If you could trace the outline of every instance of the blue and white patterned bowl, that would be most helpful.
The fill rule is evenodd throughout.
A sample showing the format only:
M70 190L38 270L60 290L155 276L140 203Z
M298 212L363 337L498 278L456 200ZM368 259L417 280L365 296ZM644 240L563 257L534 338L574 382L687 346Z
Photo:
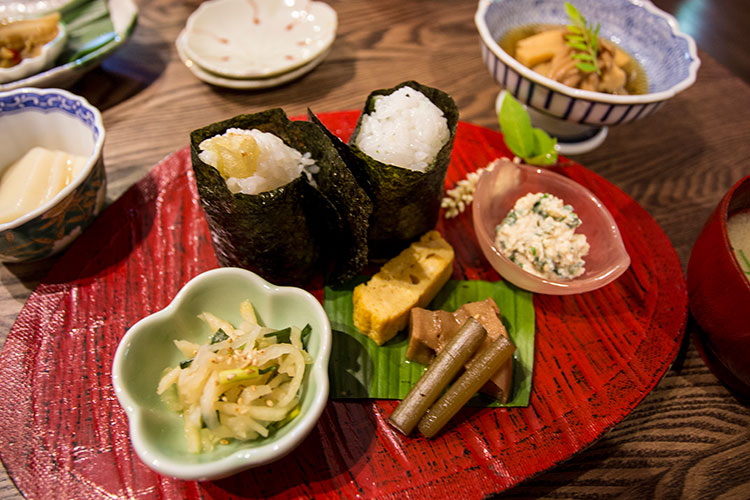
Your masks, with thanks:
M693 84L700 64L694 40L689 36L680 32L675 18L657 8L649 0L575 0L575 7L591 22L601 24L600 36L610 40L625 50L641 64L648 78L648 93L641 95L614 95L572 88L543 76L524 66L499 47L498 40L510 29L529 24L568 24L563 0L480 0L475 16L475 23L482 41L482 54L485 64L496 81L522 103L534 110L576 126L580 130L595 134L600 127L623 124L649 115L658 109L669 99Z
M85 99L64 90L51 89L23 88L0 93L0 164L0 173L32 148L38 146L84 156L88 159L83 171L49 202L14 220L0 224L0 260L11 262L38 260L57 253L69 245L97 216L103 205L106 193L106 179L102 156L105 133L100 112Z

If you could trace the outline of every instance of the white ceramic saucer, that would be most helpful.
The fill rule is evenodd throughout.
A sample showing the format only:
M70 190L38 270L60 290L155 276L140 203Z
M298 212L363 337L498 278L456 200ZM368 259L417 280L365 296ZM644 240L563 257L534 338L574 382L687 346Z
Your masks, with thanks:
M176 43L177 52L181 60L196 77L205 82L217 86L236 89L260 89L269 88L281 85L300 77L309 72L320 64L328 54L327 50L322 53L307 63L290 71L278 75L265 78L231 78L211 72L194 61L187 55L184 45L184 30L178 37Z
M210 0L201 4L187 21L182 49L188 58L198 64L204 69L222 77L239 79L264 78L284 74L311 63L329 48L335 39L337 24L337 13L324 2L305 0Z

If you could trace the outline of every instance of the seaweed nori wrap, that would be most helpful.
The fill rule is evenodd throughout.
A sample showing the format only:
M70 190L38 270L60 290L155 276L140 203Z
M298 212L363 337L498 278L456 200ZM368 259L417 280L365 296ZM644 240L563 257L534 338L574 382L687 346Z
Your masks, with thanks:
M330 140L318 126L308 122L289 120L283 110L277 108L255 114L241 115L191 132L191 157L199 194L208 222L218 260L221 265L248 268L273 283L304 285L320 274L328 282L337 283L355 276L368 259L367 230L372 204L343 162ZM310 153L320 170L313 176L313 183L304 174L278 188L255 195L231 192L219 171L199 158L200 144L203 140L222 134L229 128L256 129L276 135L288 146L302 153Z
M308 112L310 119L321 126L326 131L359 184L363 187L373 203L373 213L370 219L368 239L369 257L376 260L390 258L426 232L434 228L438 218L445 181L458 122L458 109L451 96L440 90L425 86L415 81L406 81L392 88L373 91L368 97L349 143L345 144L323 126L312 112ZM389 95L406 86L420 92L442 111L447 121L450 137L437 154L434 163L422 172L380 162L360 150L355 142L361 127L362 115L369 114L375 109L375 97Z

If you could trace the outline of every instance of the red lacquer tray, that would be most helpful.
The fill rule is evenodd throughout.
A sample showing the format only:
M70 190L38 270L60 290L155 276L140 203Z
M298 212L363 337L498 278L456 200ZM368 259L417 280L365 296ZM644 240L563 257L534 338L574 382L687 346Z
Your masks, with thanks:
M597 291L575 296L534 296L537 330L532 396L528 408L494 409L465 408L436 440L400 436L386 423L396 401L330 401L315 431L286 459L215 482L184 482L155 474L138 459L130 445L126 417L111 386L111 362L118 343L128 327L142 317L166 306L185 281L217 264L197 195L187 147L165 159L109 208L70 248L30 297L12 329L0 357L0 454L11 477L27 498L280 498L303 497L352 498L477 498L506 489L563 461L590 444L633 409L663 376L677 352L687 317L686 287L678 259L667 237L645 210L609 182L568 160L558 170L589 188L606 204L618 223L633 265L618 281ZM460 122L447 183L448 187L494 158L508 154L499 133ZM439 228L457 251L454 278L497 280L499 276L490 268L477 246L469 212L455 219L441 220ZM358 112L321 114L322 121L343 139L349 138Z

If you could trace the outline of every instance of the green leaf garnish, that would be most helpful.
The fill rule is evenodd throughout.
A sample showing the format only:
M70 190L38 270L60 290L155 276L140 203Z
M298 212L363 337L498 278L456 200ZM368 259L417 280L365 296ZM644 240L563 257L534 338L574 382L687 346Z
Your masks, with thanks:
M541 129L533 127L528 114L521 104L506 91L498 117L501 130L506 144L515 155L523 159L526 163L541 166L554 165L559 157L555 148L557 141Z
M600 24L593 25L588 23L583 15L570 2L565 2L565 9L570 23L567 27L568 32L565 36L566 44L576 51L571 57L578 61L575 66L583 72L601 74L600 70L597 63L598 51L598 36L600 28Z

